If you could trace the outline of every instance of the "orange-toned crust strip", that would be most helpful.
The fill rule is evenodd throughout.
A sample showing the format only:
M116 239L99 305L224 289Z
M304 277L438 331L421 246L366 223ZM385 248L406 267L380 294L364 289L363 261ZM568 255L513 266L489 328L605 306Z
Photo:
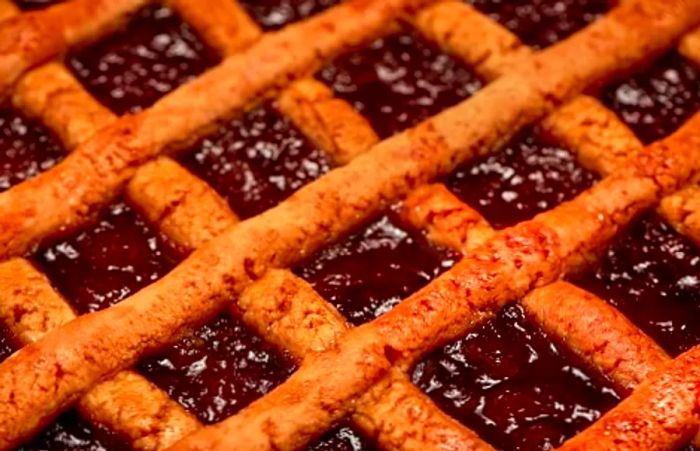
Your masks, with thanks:
M693 62L698 66L700 66L700 27L692 32L686 35L681 41L679 48L680 53L686 58L687 58Z
M97 385L79 400L78 409L83 417L96 424L103 425L128 441L134 449L149 450L162 449L171 445L185 434L192 432L202 425L166 394L138 374L130 371L125 371L108 380ZM75 315L66 302L54 291L46 277L40 273L26 260L17 258L0 263L0 318L8 327L20 346L35 342L48 332L65 324L74 319Z
M164 97L150 109L135 116L123 117L71 153L65 160L47 172L0 194L0 254L5 256L21 254L29 250L37 243L61 230L69 230L88 220L96 210L117 195L121 186L133 175L137 167L163 151L164 147L177 147L190 143L213 126L216 121L243 109L266 92L288 83L293 79L311 72L327 59L383 31L383 25L403 11L412 0L355 0L340 5L299 24L294 24L277 33L268 34L247 51L228 58L220 65Z
M286 270L272 270L243 292L233 312L242 316L246 323L269 341L289 351L299 362L312 353L334 348L338 343L340 338L349 328L344 318L305 282ZM443 413L399 371L395 370L382 380L358 401L352 418L366 436L374 438L383 449L430 449L449 444L467 449L493 449L481 440L477 435ZM318 436L325 431L323 423L314 432Z
M251 442L272 448L297 447L316 429L330 425L348 411L362 393L387 375L387 364L409 366L428 351L463 334L476 324L491 317L508 301L522 297L534 288L554 281L592 247L592 242L602 246L625 224L699 169L700 140L689 139L690 135L700 136L700 115L696 115L678 132L667 140L648 147L629 165L634 171L611 175L575 199L512 228L501 231L447 272L376 320L348 332L337 347L306 361L289 380L236 415L216 425L199 431L176 445L173 449L227 449ZM314 379L312 395L301 399L293 394ZM307 414L308 422L295 417L291 422L281 416L284 411ZM325 374L356 374L358 378L326 379ZM362 353L374 365L366 365L354 359ZM458 295L463 302L453 302ZM351 386L356 392L344 391ZM660 179L653 173L663 173Z
M661 450L676 449L686 444L697 431L697 426L700 422L700 346L696 346L665 366L658 372L641 384L633 393L586 430L564 443L560 450L608 450L612 449L647 450Z
M700 245L700 188L696 185L692 185L663 199L658 210L662 217L677 230L681 233L687 236L697 244Z
M25 71L44 62L77 45L86 43L103 36L122 24L128 16L147 3L147 0L72 0L44 9L7 18L0 23L0 99L8 94L12 86Z
M592 57L568 62L560 68L561 50L539 54L527 78L512 74L497 80L468 101L446 111L414 129L381 142L370 151L298 191L285 202L259 216L239 224L196 251L168 275L114 307L79 318L18 353L0 366L0 400L10 407L0 417L0 435L10 443L31 432L36 418L63 410L98 379L133 364L140 356L176 339L182 330L212 318L241 290L270 267L292 264L360 223L390 202L479 152L492 149L525 124L541 116L548 101L564 96L584 79L592 80L614 72L651 49L667 46L699 17L700 4L679 2L643 2L645 7L623 6L571 39L568 52L603 55L602 61ZM510 265L524 259L539 267L538 251L550 255L554 237L547 229L523 226L526 236L504 235L480 255L492 271L512 272ZM624 189L625 197L615 203L596 194L588 196L601 203L595 214L615 213L616 224L654 200L655 184L624 176L599 186L615 191ZM438 329L451 315L438 318L417 308L412 325L434 334L433 320ZM532 284L524 272L503 295L509 297ZM409 337L404 355L420 352L421 338ZM593 238L609 229L592 219L586 232ZM143 116L139 122L144 129L154 133L162 131ZM183 114L207 109L198 107L197 94L189 103ZM512 256L499 263L487 263L493 252ZM342 407L331 415L319 413L318 419L332 420L344 414ZM370 20L372 3L363 3L362 20ZM320 26L335 16L327 14L310 23ZM555 269L545 264L538 271L545 276ZM580 242L558 238L569 247L580 246ZM206 88L199 84L206 76L183 88ZM374 360L378 368L384 366L383 357ZM450 336L450 327L435 336ZM347 3L348 15L358 5ZM387 18L375 11L377 23ZM652 34L645 32L652 24L658 32ZM509 285L502 279L494 278L492 283ZM474 280L486 283L478 271ZM63 370L60 376L54 371L58 364ZM251 53L259 51L264 37ZM392 5L383 1L381 11ZM494 105L510 105L509 111ZM517 244L518 253L507 250ZM339 397L353 392L340 390ZM169 102L160 102L163 111ZM285 30L305 30L302 26ZM286 36L284 31L271 37ZM320 401L312 396L307 402ZM381 333L382 340L391 334ZM167 115L179 119L181 114Z
M334 96L331 90L322 83L310 77L293 83L280 94L275 105L280 112L290 118L297 128L317 146L329 155L338 164L345 164L355 156L365 151L378 142L378 138L366 119L356 112L349 103ZM187 0L171 0L170 4L222 55L229 56L239 52L259 39L263 32L253 20L249 18L240 4L234 0L207 0L203 2L194 2Z
M558 281L544 287L536 289L523 298L521 303L545 330L560 338L588 363L610 377L619 386L625 389L631 389L651 372L667 362L669 358L659 346L632 324L613 307L591 294L566 282ZM442 238L439 242L465 254L477 247L486 239L495 232L480 214L459 200L442 185L430 185L412 194L404 201L401 212L404 219L418 229L428 231L428 238L437 237ZM464 216L469 220L461 220Z

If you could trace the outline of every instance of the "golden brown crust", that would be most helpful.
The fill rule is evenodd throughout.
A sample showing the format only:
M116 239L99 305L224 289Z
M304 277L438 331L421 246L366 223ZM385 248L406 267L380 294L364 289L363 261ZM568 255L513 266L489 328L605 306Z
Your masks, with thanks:
M66 148L71 150L86 141L97 132L116 119L112 113L93 99L65 67L57 63L50 63L28 73L19 82L14 92L13 103L24 112L31 116L38 117L51 129L56 133Z
M697 65L700 66L700 28L699 28L684 36L680 43L679 50L682 55L692 61Z
M633 393L591 426L565 443L560 449L565 450L607 450L611 449L630 450L659 450L676 449L686 444L697 431L700 418L700 347L695 347L668 364L640 385Z
M277 105L279 110L291 119L294 123L308 138L332 157L335 163L343 165L347 163L376 144L379 139L367 120L356 112L346 101L334 97L330 89L314 79L308 78L294 83L280 95Z
M245 107L264 93L297 77L308 74L324 60L382 31L383 25L398 15L412 0L373 1L357 0L337 6L303 23L287 27L284 31L266 36L246 52L228 58L220 65L164 97L150 109L136 116L122 118L79 147L59 165L29 181L0 194L0 235L3 245L0 255L23 254L38 242L62 230L68 230L89 219L92 212L115 196L120 188L133 174L137 166L161 152L165 146L175 147L190 143L210 128L215 121ZM57 199L70 199L70 202L52 202Z
M0 23L0 99L8 94L11 87L22 74L29 69L56 56L67 49L100 37L122 24L126 17L145 4L147 0L73 0L42 10L11 17Z
M465 254L470 250L481 245L494 234L494 230L478 212L462 202L442 184L431 184L419 188L411 193L402 203L400 213L402 219L417 229L426 232L430 241L441 246L457 250Z
M211 318L226 305L230 298L271 266L288 265L335 238L379 210L384 203L406 194L415 186L449 170L476 153L483 152L504 141L521 126L541 116L550 99L562 97L583 79L591 80L620 70L619 62L632 63L631 57L664 45L681 32L700 5L681 2L670 4L670 11L687 8L674 22L665 13L656 18L649 16L655 9L626 7L613 13L614 17L579 34L568 50L576 54L578 47L593 45L584 38L594 32L593 42L605 40L603 61L584 59L559 67L561 80L554 79L547 58L558 58L562 50L541 53L533 72L503 77L464 103L446 111L413 130L378 144L373 150L306 187L272 210L235 226L218 239L206 244L167 276L114 307L78 319L0 365L0 400L14 400L0 419L1 435L11 442L31 430L32 418L65 409L80 393L106 375L132 364L143 352L152 351L175 339L183 328ZM475 277L468 288L485 296L481 299L487 307L497 307L503 298L478 289L499 287L506 283L502 276L490 280L483 275L513 270L511 265L523 265L501 295L511 297L557 273L557 255L562 237L551 228L531 223L499 235L476 256L475 273L467 268L462 275ZM426 316L396 322L383 319L381 337L389 336L391 348L408 357L424 352L422 346L455 336L461 327L448 327L449 318L470 308L452 310L453 305L431 299L421 309L420 302L403 303L393 311ZM609 203L595 211L621 220L648 203L658 190L637 193L632 208L621 203ZM162 142L165 134L151 115L132 119L138 141L144 143L142 129L159 135L144 142ZM400 344L399 340L417 327L433 333L436 327L445 326L434 338L426 338L423 333ZM435 312L424 310L432 305L454 312L436 320ZM166 107L174 107L172 99L155 109L164 122ZM396 334L396 341L390 336L404 321L409 328ZM608 233L608 227L601 225L590 229L592 233ZM186 92L205 87L197 82L184 86ZM377 12L368 16L380 24L386 15ZM503 112L492 105L511 104L512 110ZM536 67L549 72L544 84ZM122 137L126 153L134 142ZM621 179L614 179L606 188L618 187ZM493 255L504 256L501 263L491 262ZM643 33L652 23L658 33ZM633 42L641 48L630 48L629 36L637 38ZM335 412L320 419L332 419L343 412ZM195 101L187 110L200 111ZM672 167L668 175L683 176ZM381 12L392 6L382 1ZM135 160L127 158L121 165L127 166ZM594 195L585 201L603 201ZM576 249L573 240L564 249ZM366 7L361 17L369 21ZM618 17L624 14L632 16L624 21ZM189 113L173 117L189 119ZM351 11L356 4L350 3L345 6ZM330 15L315 24L326 23ZM307 402L319 402L320 398L311 398ZM249 427L262 425L254 420ZM88 143L105 139L99 136Z
M82 416L97 424L103 425L128 440L135 449L150 450L161 449L199 428L199 422L163 392L141 376L128 370L93 388L78 401L78 408ZM61 326L74 319L75 315L67 303L52 288L48 279L24 259L16 258L0 263L0 318L12 333L19 346L35 342L48 332Z
M174 161L166 157L161 157L141 167L127 185L126 194L131 203L153 224L178 247L187 252L197 248L214 237L219 235L227 228L238 222L238 218L231 210L225 200L218 195L211 187Z
M696 185L691 185L663 199L658 210L665 220L681 233L687 236L696 243L700 245L700 188Z
M240 52L261 38L261 31L255 23L235 0L200 0L196 1L184 0L165 0L167 4L177 11L184 21L197 30L207 44L217 51L221 55L227 56Z
M529 60L534 52L522 44L516 36L466 3L454 0L448 0L425 8L418 12L413 22L417 29L431 40L437 42L446 51L458 57L478 74L488 80L492 80Z
M533 291L522 300L522 304L526 309L546 331L555 336L564 338L567 346L624 389L631 389L669 361L669 357L657 344L635 326L622 314L604 301L589 293L566 282L560 281Z

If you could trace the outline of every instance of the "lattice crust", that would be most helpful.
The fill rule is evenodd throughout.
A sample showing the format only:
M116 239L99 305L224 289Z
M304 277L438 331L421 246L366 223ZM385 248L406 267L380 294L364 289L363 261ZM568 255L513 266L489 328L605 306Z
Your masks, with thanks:
M669 45L700 13L697 5L681 1L667 5L628 1L593 26L536 57L512 35L461 2L445 1L423 9L410 20L422 33L471 65L486 80L508 73L477 96L403 134L380 143L366 121L312 78L293 83L280 95L277 107L338 164L348 163L263 215L240 225L225 201L168 157L134 168L165 148L176 148L205 132L212 121L249 107L261 96L276 92L290 78L308 74L326 59L386 31L386 24L415 2L352 2L276 34L264 36L240 8L222 0L168 2L227 59L217 68L179 89L136 117L117 119L89 97L60 65L52 63L28 74L16 87L12 103L44 120L74 152L60 167L0 195L0 209L26 204L24 221L6 222L7 255L20 253L68 224L73 228L90 217L89 210L110 200L125 181L127 198L183 250L199 249L169 276L117 306L74 321L41 341L41 335L73 319L73 312L36 269L20 258L0 264L0 291L9 294L0 311L21 344L32 343L0 367L0 396L14 398L11 410L0 417L8 444L47 421L39 418L63 408L93 386L77 405L84 416L129 438L133 447L149 449L167 446L200 427L198 422L146 380L128 370L96 386L102 376L129 365L137 355L173 340L183 328L206 319L247 286L231 310L267 340L291 352L302 366L287 382L234 417L178 443L179 447L299 446L348 413L364 433L386 448L423 448L451 442L465 448L491 448L473 433L441 412L408 381L403 371L420 355L492 316L504 303L587 263L622 224L693 177L699 150L692 138L700 126L698 115L667 140L643 149L632 133L595 100L581 96L545 119L543 130L575 151L584 165L609 177L571 202L505 231L495 232L481 216L438 184L414 190L403 204L402 216L436 242L466 255L456 267L372 323L349 331L344 319L308 285L286 270L265 270L288 265L347 231L414 187L505 141L518 129L588 85L601 82ZM564 447L607 448L624 443L647 448L675 446L697 431L696 396L700 380L687 374L698 366L695 349L673 361L650 339L607 303L565 282L554 282L523 297L522 305L549 333L564 338L574 351L624 389L644 381L629 398ZM80 13L55 29L42 29L71 8L87 8L87 2L75 1L15 20L37 35L62 37L54 43L12 47L0 55L9 75L0 82L6 88L27 68L59 51L107 32L142 3L118 2L90 25ZM695 186L663 199L660 212L684 234L698 233L691 219ZM68 191L79 192L74 205L44 214L37 206ZM216 92L230 94L204 116L196 105ZM697 32L682 40L681 53L697 61ZM187 122L166 118L167 109L182 109L187 102ZM21 372L40 354L47 371ZM250 80L246 64L257 59L262 78ZM94 169L106 186L76 174ZM193 299L190 305L174 305L167 293ZM270 243L269 235L279 238L272 249L258 249L257 242ZM658 36L644 35L650 25L658 26ZM512 111L494 111L492 105L511 105ZM460 305L465 290L471 293L469 305ZM0 17L14 13L0 2ZM64 215L52 223L38 225L53 215ZM307 36L320 34L326 30L311 47ZM227 76L247 82L233 87ZM60 352L77 350L75 357Z

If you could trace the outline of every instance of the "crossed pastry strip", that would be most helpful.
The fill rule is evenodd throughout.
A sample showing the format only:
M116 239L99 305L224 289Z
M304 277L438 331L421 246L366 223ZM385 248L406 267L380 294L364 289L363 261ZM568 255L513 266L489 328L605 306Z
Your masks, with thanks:
M240 300L242 301L244 297L245 299L245 297L244 295L242 299ZM427 128L426 126L425 128ZM427 134L427 133L426 132L426 134ZM648 193L647 192L647 194L648 194ZM245 315L244 316L245 318Z

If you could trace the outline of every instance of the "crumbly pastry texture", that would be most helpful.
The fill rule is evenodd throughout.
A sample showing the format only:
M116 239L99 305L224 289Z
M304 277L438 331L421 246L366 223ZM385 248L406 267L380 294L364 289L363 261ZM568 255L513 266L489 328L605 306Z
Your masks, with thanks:
M552 46L536 52L469 3L453 0L348 0L279 30L264 32L239 3L233 0L165 1L216 52L217 64L161 97L152 105L120 117L95 99L57 57L88 46L117 31L150 2L143 0L71 0L22 14L9 0L0 0L0 94L6 103L48 126L69 154L58 164L0 194L0 323L7 328L18 351L0 364L0 449L22 445L71 407L88 423L109 430L134 449L302 449L339 424L349 424L381 449L494 449L488 440L446 412L411 379L411 370L430 353L486 324L516 300L528 317L627 397L561 446L565 449L674 449L700 440L700 346L673 357L613 305L565 279L591 267L615 236L645 212L654 210L680 233L699 244L700 114L689 118L672 134L646 146L600 101L586 94L645 65L674 46L685 59L700 63L700 3L692 0L624 0L586 27ZM332 60L400 30L410 29L471 69L486 85L472 96L421 121L382 141L368 118L314 74ZM357 327L292 269L390 208L394 217L458 259L452 267L384 313ZM134 366L219 316L241 322L274 348L285 352L296 369L283 383L229 417L208 426ZM186 258L165 275L110 307L80 316L28 255L90 224L115 200L126 202ZM325 154L332 169L261 214L240 218L221 193L181 163L180 152L207 137L223 122L235 120L259 108L270 108ZM443 178L465 163L492 155L534 123L547 138L571 150L580 164L602 179L575 197L514 226L496 229L484 216L450 191Z

